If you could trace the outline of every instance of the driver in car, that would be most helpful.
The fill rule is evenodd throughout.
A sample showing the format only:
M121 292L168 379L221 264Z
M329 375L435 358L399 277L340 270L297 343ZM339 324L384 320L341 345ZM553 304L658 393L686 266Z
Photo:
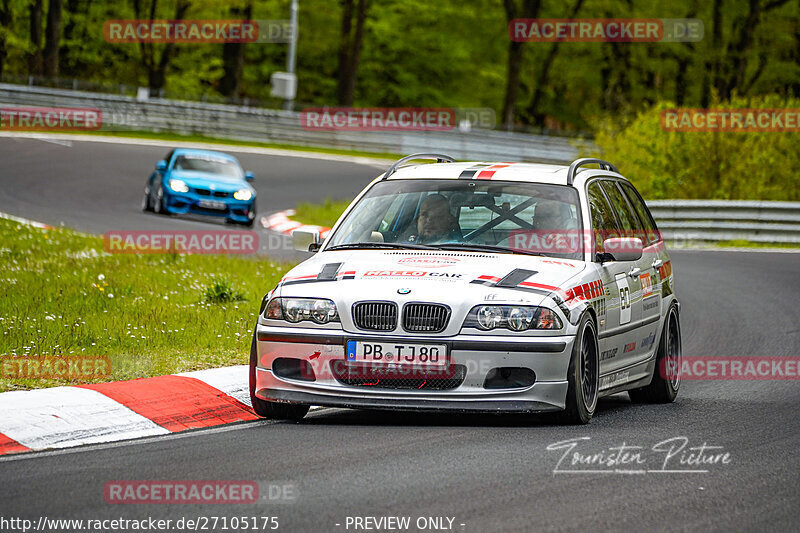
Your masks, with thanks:
M408 235L407 241L413 243L424 244L450 242L461 242L462 236L456 217L451 214L449 200L442 194L433 194L426 197L421 204L416 222L415 233L412 222L412 234Z

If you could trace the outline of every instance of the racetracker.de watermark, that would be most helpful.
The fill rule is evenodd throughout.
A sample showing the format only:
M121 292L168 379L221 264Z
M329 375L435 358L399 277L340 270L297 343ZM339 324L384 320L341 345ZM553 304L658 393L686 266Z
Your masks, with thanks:
M105 483L103 490L105 501L110 504L241 504L268 503L292 503L298 499L298 488L294 482L274 482L242 480L116 480Z
M508 243L509 248L516 251L545 254L572 254L599 249L599 245L603 244L603 251L609 253L633 251L641 247L644 253L654 253L661 252L664 248L662 238L658 230L654 230L646 232L629 230L615 231L599 231L571 229L519 229L509 232ZM632 239L639 239L638 243Z
M800 132L800 109L713 109L691 108L663 109L660 114L661 127L665 131L695 132Z
M7 379L82 379L105 378L110 376L112 367L110 358L106 356L4 356L0 357L0 378Z
M762 356L729 357L717 356L684 356L678 361L665 359L661 361L659 371L664 379L669 379L677 373L681 380L800 380L800 357Z
M492 129L496 124L496 115L493 109L485 108L379 108L325 107L302 109L300 116L301 127L306 130L342 130L365 131L450 131L456 129L469 129L473 128Z
M0 131L91 131L98 130L102 127L103 121L102 111L96 108L31 107L0 106Z
M646 19L632 18L626 19L618 18L608 19L589 18L585 19L514 19L509 23L508 30L511 40L518 42L697 42L702 40L704 35L704 27L702 19Z
M292 39L292 26L290 20L162 20L131 19L127 20L109 20L104 23L104 36L106 41L112 43L176 43L181 44L204 43L287 43Z
M163 253L198 254L252 254L259 251L259 238L257 233L250 231L236 231L218 230L214 231L198 230L176 230L174 231L110 231L104 234L103 238L105 251L109 253L155 254Z

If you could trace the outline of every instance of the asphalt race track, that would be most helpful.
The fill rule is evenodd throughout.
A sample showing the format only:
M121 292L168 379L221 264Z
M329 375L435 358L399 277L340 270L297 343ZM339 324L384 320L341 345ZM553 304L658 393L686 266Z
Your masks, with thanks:
M57 226L62 223L74 229L98 234L122 230L190 230L227 227L219 219L166 217L141 211L141 203L145 182L157 161L164 158L169 149L164 147L95 142L74 142L70 145L37 139L0 137L0 211ZM226 150L237 156L245 169L253 171L256 177L252 184L257 192L258 217L295 206L300 201L322 201L329 197L335 199L354 197L367 183L381 172L382 167L315 158L270 156L236 152L234 146ZM293 253L278 246L281 241L272 238L272 255L287 258L296 257ZM257 224L262 247L270 245L266 232ZM239 225L228 229L243 229Z
M800 527L800 381L684 381L675 404L633 406L624 394L601 401L598 414L587 427L562 427L547 418L386 413L326 409L313 412L300 423L255 422L138 441L0 458L0 505L3 514L31 518L170 518L206 516L278 516L281 531L354 531L345 527L347 516L453 517L453 531L475 532L568 530L573 531L797 531ZM800 254L672 251L678 297L681 301L684 355L759 356L796 356L800 354L800 286L797 282ZM0 139L0 211L99 233L113 229L148 229L153 216L139 211L142 182L165 149L75 142L71 148L39 141ZM683 435L692 446L719 446L731 455L729 464L708 465L706 473L581 474L553 473L563 452L546 450L551 443L589 436L580 449L588 454L623 445L649 448L660 442ZM291 157L243 155L244 166L255 171L262 213L292 207L297 200L354 195L377 169L371 167ZM290 502L243 505L110 505L104 501L103 488L107 480L248 480L294 484L298 497ZM207 223L169 219L174 228L194 228ZM659 466L650 454L647 466Z

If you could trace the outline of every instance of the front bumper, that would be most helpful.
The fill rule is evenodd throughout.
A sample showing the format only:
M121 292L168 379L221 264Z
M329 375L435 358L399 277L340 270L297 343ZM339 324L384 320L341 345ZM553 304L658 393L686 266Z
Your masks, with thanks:
M255 374L255 395L266 400L338 407L429 410L433 411L450 410L469 412L537 412L564 409L567 390L566 379L574 336L524 338L507 336L460 335L455 337L394 337L329 330L267 326L259 324L257 328L258 363ZM452 364L465 366L466 371L463 381L455 388L444 390L419 390L356 386L343 384L329 371L331 362L344 360L346 340L396 341L401 339L406 342L441 343L448 345ZM519 367L532 369L536 377L534 385L518 388L488 389L484 387L488 372L496 367ZM306 360L317 370L314 381L277 376L272 368L273 361L279 357Z
M229 220L245 223L255 218L254 205L254 200L241 201L230 198L218 198L198 195L193 193L178 193L172 192L166 198L166 206L173 214L196 214L208 216L223 217ZM202 205L206 202L213 202L220 206L212 208Z

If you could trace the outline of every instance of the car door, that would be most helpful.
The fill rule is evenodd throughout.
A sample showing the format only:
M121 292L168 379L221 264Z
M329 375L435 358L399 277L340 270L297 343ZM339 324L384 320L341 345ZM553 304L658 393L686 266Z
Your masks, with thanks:
M627 274L630 266L627 262L607 261L602 263L596 262L597 270L603 285L605 296L605 314L598 313L598 337L600 353L600 376L625 366L626 347L630 350L630 344L635 336L631 332L631 324L634 319L631 303L631 290ZM619 222L599 180L593 180L587 186L587 195L592 226L594 246L594 255L604 252L603 241L608 238L622 235Z
M613 261L614 265L608 267L614 269L614 281L619 291L620 320L618 328L609 332L612 338L616 336L619 352L615 366L625 367L638 359L637 351L639 347L642 322L642 284L639 276L642 266L639 261ZM616 218L621 237L636 237L638 229L638 219L617 185L615 179L608 178L599 181Z
M640 279L642 283L642 309L643 313L642 326L643 335L637 347L637 357L644 359L651 357L657 347L658 328L663 306L663 294L661 284L661 278L662 268L666 260L665 247L654 221L642 198L631 184L621 181L617 184L622 190L637 216L642 228L642 238L645 245L640 263L641 267Z

